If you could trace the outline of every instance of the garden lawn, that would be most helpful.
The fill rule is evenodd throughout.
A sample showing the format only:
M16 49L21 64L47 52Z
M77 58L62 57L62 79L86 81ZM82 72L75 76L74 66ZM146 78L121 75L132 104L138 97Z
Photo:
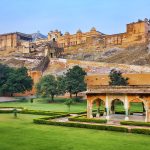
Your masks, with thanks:
M44 103L36 102L32 103L28 102L8 102L6 103L0 103L0 107L23 107L27 109L38 110L46 110L58 112L68 112L68 107L63 103ZM77 112L86 111L86 102L81 102L83 103L77 103L71 106L70 111L71 112Z
M42 125L33 124L32 119L40 116L31 115L19 114L18 119L14 119L12 114L0 114L0 138L1 136L0 145L0 150L108 150L145 150L149 150L150 146L150 141L149 143L150 136L146 135L142 135L116 132L106 131L87 129L74 128Z
M63 101L61 102L60 98L59 101L55 100L55 103L42 103L40 100L40 102L36 100L34 100L34 103L26 102L12 102L0 103L0 107L23 107L27 109L38 110L46 110L58 112L68 112L68 108L64 103L64 99L62 99ZM82 101L84 102L76 103L72 105L71 106L70 112L73 113L74 111L74 113L86 111L86 101ZM143 111L142 104L143 103L131 103L130 111L132 112L134 111L138 112L142 112ZM115 106L115 110L118 111L124 111L124 109L123 104L118 104L116 105ZM94 105L93 108L93 110L96 110L97 109L96 105ZM104 106L100 108L102 109L100 110L104 110Z

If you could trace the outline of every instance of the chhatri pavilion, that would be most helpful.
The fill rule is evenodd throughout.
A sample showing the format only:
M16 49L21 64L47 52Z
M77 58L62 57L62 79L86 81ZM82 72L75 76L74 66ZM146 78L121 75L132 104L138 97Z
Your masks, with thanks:
M101 104L103 103L106 111L105 114L107 120L110 120L114 113L113 106L115 101L122 101L125 112L124 117L125 120L130 120L129 114L131 105L131 103L142 103L145 111L143 115L144 115L144 118L145 122L150 122L150 74L124 74L123 76L129 78L128 82L130 83L126 86L110 86L109 83L109 76L107 75L91 75L87 76L85 80L87 84L87 93L86 91L87 99L87 117L89 118L93 118L93 111L92 113L94 103L96 103L97 110L98 109L99 109ZM100 117L100 115L98 111L97 112L96 117Z

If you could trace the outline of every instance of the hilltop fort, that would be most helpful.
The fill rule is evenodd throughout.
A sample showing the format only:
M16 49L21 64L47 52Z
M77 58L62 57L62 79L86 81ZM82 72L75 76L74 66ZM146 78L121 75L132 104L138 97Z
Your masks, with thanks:
M32 34L27 34L18 32L3 34L0 35L0 63L6 64L12 67L19 67L23 66L27 67L31 75L36 83L41 76L46 74L61 75L69 68L75 65L79 65L86 70L88 74L106 74L113 68L118 69L125 73L133 73L150 72L150 20L146 19L142 20L138 20L137 22L133 22L126 25L126 31L123 33L108 35L98 31L94 27L88 32L83 33L80 29L74 34L70 34L68 31L64 34L57 30L48 32L48 36L44 36L40 33Z

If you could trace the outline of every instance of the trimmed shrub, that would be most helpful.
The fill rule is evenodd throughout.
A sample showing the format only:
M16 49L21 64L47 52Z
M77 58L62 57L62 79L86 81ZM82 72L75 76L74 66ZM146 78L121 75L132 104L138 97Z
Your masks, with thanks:
M128 129L124 127L111 126L99 125L85 124L70 122L57 122L45 119L43 119L39 118L41 119L36 119L32 120L35 122L33 123L40 124L45 124L50 125L63 126L72 127L85 128L89 129L104 130L113 131L124 132L128 132Z
M0 109L7 108L14 108L21 109L25 109L22 107L14 107L4 106L0 106Z
M150 135L150 129L145 129L133 128L135 129L131 129L130 132L132 133L143 134Z
M25 114L29 114L42 115L48 115L52 116L55 115L53 116L58 115L62 115L67 116L70 114L63 112L53 112L49 111L35 110L23 110L19 113Z
M150 122L144 122L130 121L121 121L120 124L124 125L137 126L145 126L150 127Z
M78 115L82 114L86 114L88 112L86 111L82 111L80 112L69 112L72 114L80 114Z
M20 97L18 101L21 102L28 102L28 99L24 97Z
M72 117L68 118L70 122L71 121L83 122L87 122L100 123L107 123L107 120L105 119L97 119L91 118L91 119L81 116L83 117L79 116L76 116L78 117Z

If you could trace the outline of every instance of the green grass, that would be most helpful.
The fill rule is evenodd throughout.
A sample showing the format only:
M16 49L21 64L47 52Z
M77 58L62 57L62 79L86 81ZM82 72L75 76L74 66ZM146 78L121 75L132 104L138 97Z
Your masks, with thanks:
M112 150L149 150L150 144L149 140L150 136L144 135L133 134L113 132L109 131L102 131L86 129L72 128L64 127L60 127L44 125L41 125L33 124L31 119L36 118L41 116L19 114L18 119L14 119L12 114L0 114L0 134L1 138L0 143L0 150L56 150L100 150L98 149L105 150L107 149Z
M38 110L46 110L58 112L67 112L68 110L67 106L63 103L58 102L56 103L43 103L34 101L34 103L26 102L14 102L0 103L0 107L23 107L27 109ZM75 104L71 106L70 112L77 112L86 111L86 102L81 102L83 103L75 103Z
M0 107L23 107L27 109L38 110L46 110L58 112L68 112L68 108L67 107L64 103L65 99L55 98L55 103L47 103L45 102L49 99L44 99L44 103L43 100L38 98L34 100L34 103L26 102L14 102L0 103ZM86 111L86 101L85 101L78 103L74 103L71 107L70 112L77 112ZM130 106L130 112L136 111L138 112L142 112L142 104L140 103L131 103ZM123 111L124 109L123 104L118 103L118 104L115 105L115 111ZM96 110L97 108L95 104L94 103L93 110ZM104 110L104 106L101 106L101 110Z

